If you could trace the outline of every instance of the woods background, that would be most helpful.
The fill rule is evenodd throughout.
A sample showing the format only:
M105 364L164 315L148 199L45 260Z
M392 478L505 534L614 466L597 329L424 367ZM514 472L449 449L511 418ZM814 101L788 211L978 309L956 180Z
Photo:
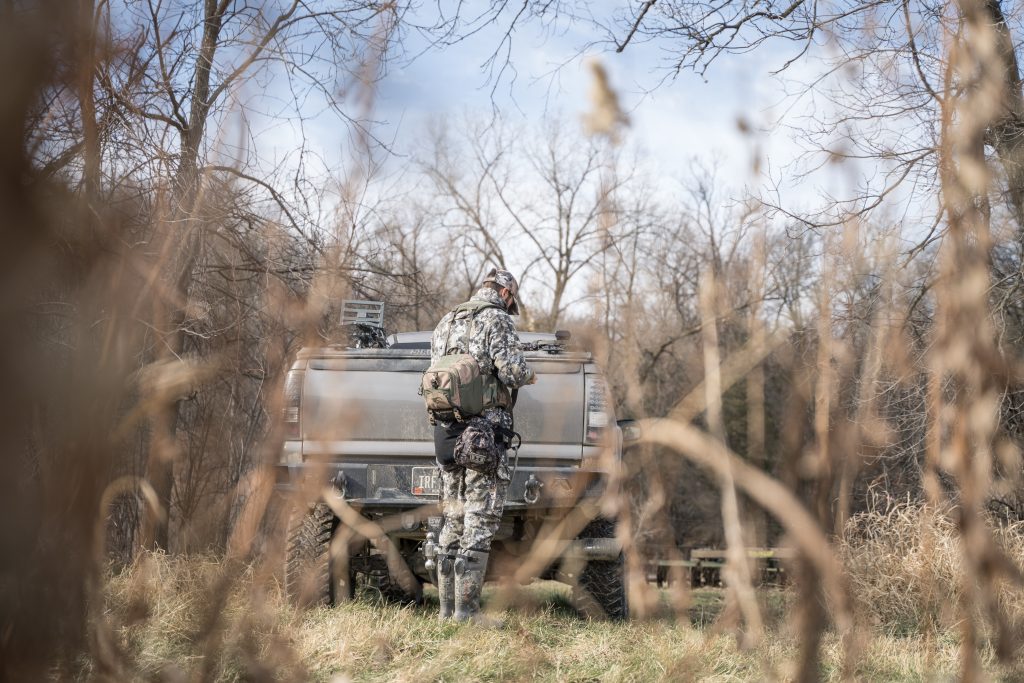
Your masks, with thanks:
M586 2L492 4L473 18L443 10L428 19L403 3L83 2L5 4L0 12L0 57L6 88L0 108L0 208L5 219L0 316L3 458L0 480L6 617L13 625L0 650L45 657L55 632L70 652L84 639L90 581L144 549L229 551L279 449L276 421L284 372L299 346L343 342L336 323L342 298L384 300L389 331L430 329L449 307L465 299L495 264L521 274L524 330L569 329L607 368L619 417L668 418L696 425L746 463L782 482L828 535L841 533L853 514L909 502L951 503L980 581L1020 581L979 520L1021 521L1024 510L1021 476L1024 190L1020 152L1024 119L1016 9L994 1L845 3L841 6L706 4L682 0L626 4L605 16L586 11ZM432 123L400 154L377 136L374 89L416 35L442 50L482 24L556 30L566 22L590 37L581 50L620 52L643 40L662 47L668 61L650 69L706 71L717 55L781 41L795 46L778 68L796 70L793 95L835 105L809 108L799 127L806 152L785 183L828 164L874 170L850 183L851 193L793 206L768 188L753 194L706 161L679 178L656 176L643 150L629 143L629 119L599 62L592 66L593 94L585 120L558 114L524 125L492 109ZM653 441L626 453L630 533L645 557L725 543L719 477ZM313 110L331 112L344 132L343 154L330 158L303 133ZM785 525L744 499L747 545L780 543ZM295 147L282 157L262 147L259 122L287 122ZM741 117L736 133L749 139L752 174L762 172L758 133ZM708 344L714 345L721 405L707 392ZM503 38L487 65L496 79L510 66Z

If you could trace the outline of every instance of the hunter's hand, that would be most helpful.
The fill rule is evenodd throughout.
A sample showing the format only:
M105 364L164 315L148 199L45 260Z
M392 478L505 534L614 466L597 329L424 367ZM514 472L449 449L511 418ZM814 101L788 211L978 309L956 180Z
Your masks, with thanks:
M534 371L531 376L529 380L526 382L524 386L527 385L532 385L537 383L538 379L538 377L535 371Z

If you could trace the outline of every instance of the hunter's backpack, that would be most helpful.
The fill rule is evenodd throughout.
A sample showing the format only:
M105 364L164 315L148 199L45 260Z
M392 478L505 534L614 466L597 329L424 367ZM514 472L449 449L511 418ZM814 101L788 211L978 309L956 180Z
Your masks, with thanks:
M451 331L451 326L444 347L445 354L425 371L422 377L419 392L423 397L432 424L439 420L446 422L462 422L492 407L510 407L512 403L509 391L495 375L482 372L475 358L468 353L449 354ZM476 314L487 308L497 308L496 304L480 301L470 301L453 309L453 325L464 311L469 317L463 346L468 349Z

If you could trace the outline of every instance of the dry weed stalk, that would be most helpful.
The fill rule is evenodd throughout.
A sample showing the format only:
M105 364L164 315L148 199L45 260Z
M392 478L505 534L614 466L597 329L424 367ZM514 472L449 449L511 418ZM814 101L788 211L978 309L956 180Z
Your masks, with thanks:
M1004 579L1024 588L1024 578L1015 564L996 546L982 516L992 481L994 443L1000 396L998 377L1004 375L989 311L990 207L988 203L991 175L984 152L985 135L1003 107L1004 66L998 53L998 37L981 2L966 0L957 4L962 20L957 34L951 37L942 106L940 179L948 232L942 247L937 293L936 344L931 358L933 415L930 461L956 478L956 518L962 539L965 574L960 602L963 639L961 677L969 682L982 677L978 652L981 644L976 608L983 606L996 631L996 653L1003 662L1016 658L1019 644L996 597L996 584Z
M764 626L752 584L750 567L740 515L740 510L730 458L725 458L719 469L719 484L722 491L722 515L728 552L727 563L723 574L731 599L737 603L744 619L743 644L747 647L756 647L763 636ZM702 322L708 431L711 437L725 447L726 435L722 414L722 398L717 327L717 307L715 303L720 293L712 270L703 275L700 292Z
M723 475L726 462L731 469L734 482L749 498L772 513L784 526L792 541L812 564L835 611L835 620L844 637L852 634L853 622L844 570L834 553L828 536L823 533L819 524L803 505L785 486L769 475L743 461L725 446L693 426L663 419L643 421L644 440L671 448L704 467ZM853 652L847 651L846 658L855 659Z

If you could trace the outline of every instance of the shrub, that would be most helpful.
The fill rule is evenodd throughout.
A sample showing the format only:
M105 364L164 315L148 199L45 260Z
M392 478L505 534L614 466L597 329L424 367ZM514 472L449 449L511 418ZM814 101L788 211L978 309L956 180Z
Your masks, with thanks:
M933 632L937 629L952 626L962 617L960 607L966 579L963 544L955 519L955 509L914 503L896 505L884 511L873 510L856 515L849 520L838 543L838 551L848 571L851 589L858 616L863 622L893 634L904 635ZM990 521L989 528L998 546L1019 566L1024 557L1024 524L998 525ZM1024 595L1004 583L995 584L996 599L1012 622L1024 622Z

